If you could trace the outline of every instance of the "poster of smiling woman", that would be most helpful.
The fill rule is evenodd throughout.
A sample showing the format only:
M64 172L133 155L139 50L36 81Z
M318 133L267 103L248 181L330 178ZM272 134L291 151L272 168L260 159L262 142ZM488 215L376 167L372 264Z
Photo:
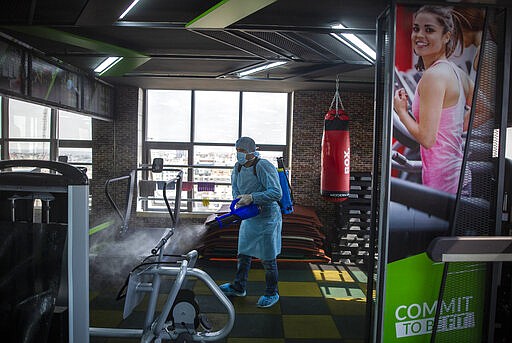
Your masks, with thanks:
M449 263L434 262L428 254L434 238L442 236L461 236L485 234L479 231L479 225L489 227L494 195L485 193L482 180L492 189L492 172L473 168L477 161L481 165L492 158L492 133L495 126L492 101L483 100L493 98L482 82L486 76L479 72L485 67L487 78L495 72L492 68L492 53L491 35L485 30L488 11L484 8L461 3L456 6L420 5L396 4L394 79L391 107L393 116L390 201L388 208L387 260L385 266L385 285L382 342L430 342L433 334L436 342L481 342L484 329L485 287L487 268L485 263ZM486 46L486 62L481 53L482 45ZM482 147L475 148L476 139L482 139Z

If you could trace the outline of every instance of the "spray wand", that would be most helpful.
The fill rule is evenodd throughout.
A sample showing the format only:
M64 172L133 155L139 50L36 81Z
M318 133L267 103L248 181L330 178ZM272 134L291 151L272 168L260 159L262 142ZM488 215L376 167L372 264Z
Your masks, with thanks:
M250 218L256 216L260 213L260 207L253 203L235 208L236 203L241 199L239 197L231 202L230 208L230 212L226 214L216 217L212 220L205 223L205 227L214 229L219 228L224 228L242 221L242 220Z

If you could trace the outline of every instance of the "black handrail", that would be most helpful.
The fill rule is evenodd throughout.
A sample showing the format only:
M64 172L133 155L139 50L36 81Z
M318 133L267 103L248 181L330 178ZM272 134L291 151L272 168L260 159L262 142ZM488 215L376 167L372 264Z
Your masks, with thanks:
M173 228L178 224L181 205L181 193L182 187L183 171L179 169L166 169L166 171L177 171L178 173L175 179L168 181L164 184L163 191L163 196L166 206L171 217L172 223ZM175 185L176 192L174 205L174 209L172 211L168 200L166 191L168 186L173 183L177 183Z
M20 171L12 172L14 171L3 171L8 168L29 167L43 169L47 169L60 173L59 178L63 179L67 185L87 185L89 182L87 175L82 171L76 167L66 163L54 161L42 160L36 160L21 159L17 160L0 160L0 175L7 176L14 172L18 176ZM32 171L27 173L39 174Z
M122 223L120 229L120 233L124 233L128 228L128 224L131 214L131 210L133 199L133 192L135 183L136 175L136 171L132 170L129 175L122 176L107 180L105 186L105 192L107 199L114 209L121 220ZM127 184L127 193L125 214L123 215L121 211L115 202L110 194L109 190L109 186L113 183L124 180L128 179L129 181Z

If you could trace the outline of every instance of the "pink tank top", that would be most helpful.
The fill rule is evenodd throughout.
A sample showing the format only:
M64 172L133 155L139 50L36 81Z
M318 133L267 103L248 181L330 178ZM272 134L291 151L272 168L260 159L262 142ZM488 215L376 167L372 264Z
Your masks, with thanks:
M459 88L459 98L455 105L442 109L439 127L435 144L429 149L420 146L420 150L422 162L422 181L424 185L453 194L457 193L463 158L463 129L466 99L458 68L453 63L446 60L440 60L432 64L443 63L448 63L452 68L457 76ZM420 95L416 86L415 96L412 105L412 109L417 122L421 119L419 117ZM466 190L470 184L471 176L468 170L465 174L463 189Z

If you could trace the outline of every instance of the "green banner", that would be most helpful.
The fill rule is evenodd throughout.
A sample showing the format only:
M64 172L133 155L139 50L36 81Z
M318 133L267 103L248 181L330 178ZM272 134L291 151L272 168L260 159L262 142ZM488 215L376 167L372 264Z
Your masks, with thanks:
M383 342L398 342L409 343L430 342L442 276L445 263L434 263L423 253L403 259L388 264L387 271ZM450 281L445 289L444 297L442 302L436 338L436 342L481 342L483 320L484 294L485 290L481 285L485 283L486 267L485 263L449 263L448 277ZM450 284L466 285L466 287L449 287Z

